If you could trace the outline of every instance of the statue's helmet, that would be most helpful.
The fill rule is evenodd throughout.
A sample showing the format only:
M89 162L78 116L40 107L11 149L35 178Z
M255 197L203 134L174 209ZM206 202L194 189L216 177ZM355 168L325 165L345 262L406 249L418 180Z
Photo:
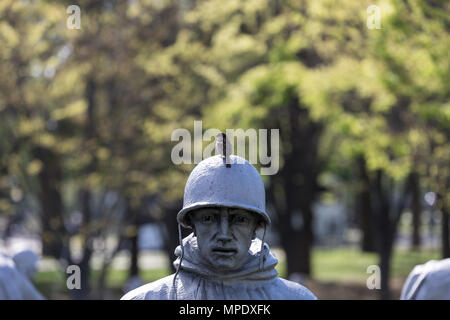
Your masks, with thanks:
M271 223L270 218L266 211L265 200L265 191L263 182L260 175L254 166L250 164L247 160L235 155L229 155L226 160L224 156L217 155L208 158L202 161L194 168L189 177L185 186L183 207L179 212L177 216L177 220L183 227L191 227L186 215L192 211L204 207L219 207L240 208L259 215L267 226Z

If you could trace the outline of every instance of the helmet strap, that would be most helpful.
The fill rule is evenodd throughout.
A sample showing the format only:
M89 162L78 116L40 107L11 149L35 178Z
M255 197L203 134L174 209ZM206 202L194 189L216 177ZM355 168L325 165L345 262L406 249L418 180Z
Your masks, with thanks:
M260 258L259 267L259 271L263 271L264 265L264 258L265 260L264 251L264 241L266 233L266 225L264 222L264 227L263 236L261 241Z
M184 257L184 248L182 240L181 224L179 222L178 224L178 229L179 241L181 249L181 254L180 261L177 267L174 277L173 282L173 286L174 300L178 300L177 297L177 293L176 280L181 267L182 262Z

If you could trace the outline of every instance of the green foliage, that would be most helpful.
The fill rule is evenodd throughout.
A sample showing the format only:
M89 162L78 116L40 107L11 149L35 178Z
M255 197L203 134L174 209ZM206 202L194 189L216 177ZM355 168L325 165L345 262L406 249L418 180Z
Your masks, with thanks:
M181 177L148 184L150 177L166 176L168 171L169 137L172 130L179 127L192 128L192 121L201 114L208 127L247 127L263 125L270 109L283 107L294 93L309 110L313 120L325 122L332 135L340 136L337 156L343 158L363 153L372 171L381 168L397 179L402 179L419 162L432 163L436 156L438 165L448 159L438 149L448 147L449 105L448 16L441 13L449 7L444 3L429 4L423 1L379 1L383 29L370 31L365 25L369 1L352 2L344 1L228 1L198 1L192 8L184 9L169 1L157 5L150 1L117 4L114 10L101 10L96 7L83 10L83 24L81 32L64 28L66 15L64 6L52 1L42 1L28 4L5 1L1 7L2 21L0 27L2 69L12 76L2 78L1 89L2 135L3 165L12 170L9 159L17 153L8 151L13 141L21 141L20 150L38 145L51 149L64 157L64 164L76 179L93 160L98 164L94 173L82 182L93 188L127 188L126 192L137 199L148 193L161 192L172 199L178 192L187 171L180 170ZM89 102L86 93L88 80L95 84L95 132L88 142L85 136ZM20 166L29 166L33 176L39 172L36 159L31 158ZM160 19L161 14L168 14L168 20ZM79 154L76 160L68 155Z
M0 104L0 213L13 214L19 205L26 205L38 212L44 176L58 165L61 170L56 188L62 192L65 212L76 207L80 190L88 190L94 193L113 191L128 198L135 208L144 205L146 196L157 196L161 203L169 203L182 197L185 180L193 165L175 166L170 161L171 134L175 128L192 128L194 120L203 119L203 128L272 128L274 117L283 132L290 131L290 118L286 111L293 100L306 112L293 121L294 125L320 124L324 129L317 146L325 165L321 173L335 175L352 184L352 166L356 157L364 156L371 175L379 169L396 181L402 181L413 171L420 174L427 187L442 195L443 204L449 205L450 121L450 68L449 3L445 1L408 0L348 1L265 0L129 1L79 1L82 11L82 30L70 30L65 27L67 2L1 0L0 5ZM381 11L381 30L366 28L367 6L377 4ZM106 215L99 226L91 228L96 231L117 221ZM282 156L288 155L291 141L284 141ZM42 157L37 150L45 150L52 161Z

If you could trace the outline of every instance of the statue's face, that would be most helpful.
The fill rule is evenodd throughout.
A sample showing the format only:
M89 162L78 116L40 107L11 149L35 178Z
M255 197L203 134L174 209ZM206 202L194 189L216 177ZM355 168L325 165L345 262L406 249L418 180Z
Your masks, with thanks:
M245 210L240 209L211 207L209 208L202 208L194 211L191 216L191 220L194 227L201 256L210 266L217 270L232 270L240 268L243 265L252 240L255 236L255 232L257 225L257 217L253 214Z

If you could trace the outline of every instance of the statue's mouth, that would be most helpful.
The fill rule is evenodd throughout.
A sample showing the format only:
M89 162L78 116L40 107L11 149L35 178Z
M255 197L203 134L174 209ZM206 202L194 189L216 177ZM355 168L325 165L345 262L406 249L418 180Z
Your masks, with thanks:
M216 247L212 249L212 252L218 254L218 255L231 256L237 253L237 249L231 248Z

